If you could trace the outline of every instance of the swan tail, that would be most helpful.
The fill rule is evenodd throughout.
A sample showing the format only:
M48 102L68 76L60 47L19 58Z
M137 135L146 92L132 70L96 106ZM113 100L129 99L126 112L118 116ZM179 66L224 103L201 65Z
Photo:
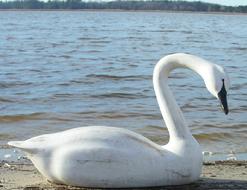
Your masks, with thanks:
M27 141L9 141L8 144L9 145L20 149L25 152L32 154L34 154L36 152L36 148L29 146L31 145L25 142Z

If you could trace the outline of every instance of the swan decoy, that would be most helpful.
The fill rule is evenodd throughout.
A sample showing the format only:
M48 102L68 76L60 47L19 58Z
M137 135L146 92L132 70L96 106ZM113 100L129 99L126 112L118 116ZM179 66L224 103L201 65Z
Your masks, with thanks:
M186 123L181 111L168 87L168 76L171 71L179 67L191 69L200 75L203 79L209 92L219 100L225 113L228 114L227 97L227 92L229 88L229 79L224 69L220 66L193 55L181 53L176 53L164 57L156 64L153 75L153 80L154 88L159 106L170 135L169 141L167 145L162 146L155 143L141 135L126 129L112 127L98 126L93 126L76 128L56 133L43 135L32 138L25 141L12 141L7 144L19 148L24 151L39 171L48 180L55 183L64 184L73 186L111 188L144 187L188 184L197 180L200 176L202 165L202 152L200 146L191 133Z

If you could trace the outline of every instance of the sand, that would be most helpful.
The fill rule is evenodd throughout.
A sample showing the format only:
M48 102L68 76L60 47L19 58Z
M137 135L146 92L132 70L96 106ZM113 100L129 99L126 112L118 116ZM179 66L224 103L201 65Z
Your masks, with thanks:
M151 188L154 189L160 189L167 190L176 189L195 190L218 189L236 189L240 190L247 189L247 161L218 161L212 162L204 163L202 172L201 179L194 183L189 185L167 187ZM62 185L58 185L52 184L46 181L34 167L31 163L21 163L1 161L0 166L0 189L12 189L35 190L63 190L70 189L68 190L87 189L85 188L79 188ZM151 189L150 187L146 189Z

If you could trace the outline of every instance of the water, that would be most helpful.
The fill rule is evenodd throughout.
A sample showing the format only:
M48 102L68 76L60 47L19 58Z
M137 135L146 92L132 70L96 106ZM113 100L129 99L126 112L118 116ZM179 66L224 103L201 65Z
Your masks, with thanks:
M88 125L107 125L127 128L142 134L160 144L166 144L169 137L160 113L152 85L152 74L155 63L163 56L175 52L187 52L200 56L225 67L230 76L232 85L229 94L229 101L230 113L226 117L219 107L219 102L205 89L202 79L190 71L180 69L171 74L170 84L178 103L182 109L192 132L202 145L204 151L210 151L217 155L226 155L230 152L237 154L243 159L247 159L244 155L247 151L246 141L247 133L246 101L247 93L247 24L245 15L228 15L177 13L147 12L116 12L24 11L2 11L0 15L0 141L1 148L6 148L5 143L10 140L23 139L42 134ZM12 150L3 150L8 152Z

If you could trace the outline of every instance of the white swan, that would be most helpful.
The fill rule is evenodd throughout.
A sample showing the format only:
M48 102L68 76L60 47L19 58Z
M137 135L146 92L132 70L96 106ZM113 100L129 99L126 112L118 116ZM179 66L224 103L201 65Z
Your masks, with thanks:
M7 144L22 149L28 156L40 172L49 180L53 182L76 186L109 188L140 187L175 185L191 183L199 178L202 166L202 154L200 146L190 133L180 109L167 85L168 76L170 71L178 67L183 67L191 69L196 72L204 79L207 89L215 96L220 99L226 114L228 113L226 98L226 91L229 87L229 80L223 68L193 55L179 53L166 56L159 61L154 70L153 80L155 91L160 108L162 114L169 131L170 137L169 143L165 146L161 146L138 134L125 129L110 127L97 126L77 128L57 133L44 135L32 138L25 141L12 141Z

